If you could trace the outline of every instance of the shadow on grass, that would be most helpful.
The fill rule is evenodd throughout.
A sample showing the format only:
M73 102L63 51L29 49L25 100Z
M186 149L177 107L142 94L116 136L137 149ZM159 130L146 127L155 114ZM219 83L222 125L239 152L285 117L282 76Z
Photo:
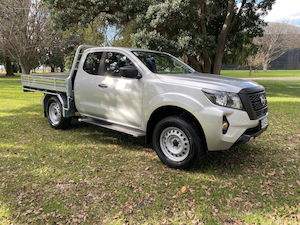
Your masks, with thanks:
M112 145L119 145L120 149L125 147L130 151L138 151L153 152L151 144L146 144L144 137L138 138L132 137L132 136L115 131L80 122L75 117L72 121L72 124L70 128L66 130L55 130L50 127L46 118L44 118L42 112L39 118L35 115L31 114L38 112L36 111L42 107L36 104L32 104L32 105L12 110L0 110L0 112L6 112L16 114L12 116L2 117L2 124L10 122L8 124L17 123L19 127L26 120L29 123L35 124L38 130L47 130L47 133L53 133L53 143L58 144L61 139L58 135L67 133L72 134L74 131L76 136L80 134L83 145L85 142L94 142L99 144ZM190 171L195 172L203 172L211 170L219 170L223 173L227 172L232 173L233 170L238 171L245 166L247 167L259 158L260 161L264 160L264 152L260 150L260 146L255 146L252 142L239 146L233 147L232 149L225 151L208 152L202 163ZM67 138L72 142L72 137L71 135ZM24 125L25 128L28 125Z
M257 161L258 157L260 161L264 160L264 152L260 150L260 146L253 145L254 140L250 142L243 145L232 147L231 149L223 151L209 151L200 165L190 171L196 172L197 171L202 172L214 169L214 170L219 169L224 173L227 169L231 174L233 169L237 168L241 168L244 166L248 166L248 164ZM96 140L101 137L101 143L110 144L115 144L120 145L121 148L125 147L132 147L128 150L133 151L137 151L136 149L143 151L154 151L151 144L147 144L144 137L138 138L133 137L129 135L108 129L103 128L88 124L79 122L75 120L76 121L72 121L72 126L69 131L74 130L81 131L85 132L85 138L88 140Z

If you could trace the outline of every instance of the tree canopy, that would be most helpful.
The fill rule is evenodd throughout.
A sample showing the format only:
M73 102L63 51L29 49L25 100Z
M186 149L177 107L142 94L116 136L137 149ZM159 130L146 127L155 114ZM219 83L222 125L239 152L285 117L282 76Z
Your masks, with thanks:
M109 25L113 25L119 29L119 39L111 44L116 45L130 47L130 46L147 48L169 52L183 59L198 71L219 74L225 56L227 61L247 58L253 37L262 36L265 23L262 18L271 8L275 0L220 0L216 1L208 0L197 1L193 0L122 0L118 1L100 0L67 0L63 1L51 0L36 1L27 1L8 0L0 7L0 24L1 45L6 48L3 52L20 63L23 72L27 73L42 62L58 65L65 60L56 48L62 48L62 53L66 53L70 47L74 49L76 44L103 44L105 40L103 28ZM55 34L51 31L50 21L54 21ZM17 7L20 3L23 7ZM61 29L66 30L61 33ZM53 55L55 51L58 55ZM61 43L56 45L57 41Z
M65 28L72 26L84 26L92 21L99 16L105 16L106 20L110 23L125 29L127 24L136 24L136 32L131 34L132 45L157 50L167 51L181 57L198 71L216 73L220 72L224 54L230 56L232 52L236 52L251 42L254 37L263 35L263 27L265 24L262 17L270 10L275 0L220 0L216 1L208 0L169 0L165 1L161 0L123 0L119 1L99 0L68 0L64 1L50 0L43 0L49 8L52 16L58 27Z

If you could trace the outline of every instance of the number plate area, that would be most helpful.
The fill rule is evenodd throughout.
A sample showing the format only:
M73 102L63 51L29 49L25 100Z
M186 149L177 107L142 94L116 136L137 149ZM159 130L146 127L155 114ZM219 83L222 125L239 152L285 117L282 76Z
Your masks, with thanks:
M268 125L268 118L267 117L263 119L260 121L261 127L261 129L263 129L267 127Z

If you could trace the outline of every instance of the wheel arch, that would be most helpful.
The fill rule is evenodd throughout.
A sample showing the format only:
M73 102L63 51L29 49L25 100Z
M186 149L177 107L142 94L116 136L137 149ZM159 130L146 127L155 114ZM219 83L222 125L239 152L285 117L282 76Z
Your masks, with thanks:
M203 129L200 123L197 119L192 113L185 109L181 107L172 105L164 105L166 106L161 106L153 111L147 123L146 130L146 142L149 143L151 142L154 129L156 124L161 120L169 116L175 116L177 115L182 117L186 119L196 126L196 128L199 132L204 143L203 143L206 150L207 150L207 146L205 134Z
M43 98L43 103L44 117L47 117L47 112L46 114L48 100L52 97L56 97L59 101L63 107L64 109L67 103L66 100L67 99L65 95L64 94L54 93L46 93ZM63 109L63 115L64 113L65 109L64 111Z

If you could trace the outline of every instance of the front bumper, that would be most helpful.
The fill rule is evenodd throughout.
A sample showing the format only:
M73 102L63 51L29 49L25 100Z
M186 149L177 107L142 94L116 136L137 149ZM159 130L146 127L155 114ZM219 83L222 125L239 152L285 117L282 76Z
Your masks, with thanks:
M199 120L203 128L206 140L207 146L208 151L213 151L226 150L230 149L233 145L240 144L244 143L258 136L267 129L261 129L260 121L267 117L268 117L268 113L259 118L255 120L251 120L248 115L246 111L231 109L216 106L214 107L208 107L204 109L199 117ZM222 127L223 119L225 116L229 124L229 128L225 134L222 133L221 125ZM205 118L205 120L200 121L201 118Z
M206 107L201 113L201 117L206 119L201 121L206 138L207 148L210 151L226 150L230 148L234 145L245 143L258 136L264 131L266 130L266 126L262 129L260 121L264 120L268 115L268 107L264 88L260 86L254 86L256 87L242 89L239 94L245 110L240 110L216 106L218 105L213 105L210 107ZM229 129L224 134L220 131L220 127L223 122L224 116L229 123Z
M243 135L235 142L233 146L240 145L240 144L244 144L253 139L254 139L264 132L268 127L268 126L262 129L260 125L257 125L259 126L253 128L247 129Z

